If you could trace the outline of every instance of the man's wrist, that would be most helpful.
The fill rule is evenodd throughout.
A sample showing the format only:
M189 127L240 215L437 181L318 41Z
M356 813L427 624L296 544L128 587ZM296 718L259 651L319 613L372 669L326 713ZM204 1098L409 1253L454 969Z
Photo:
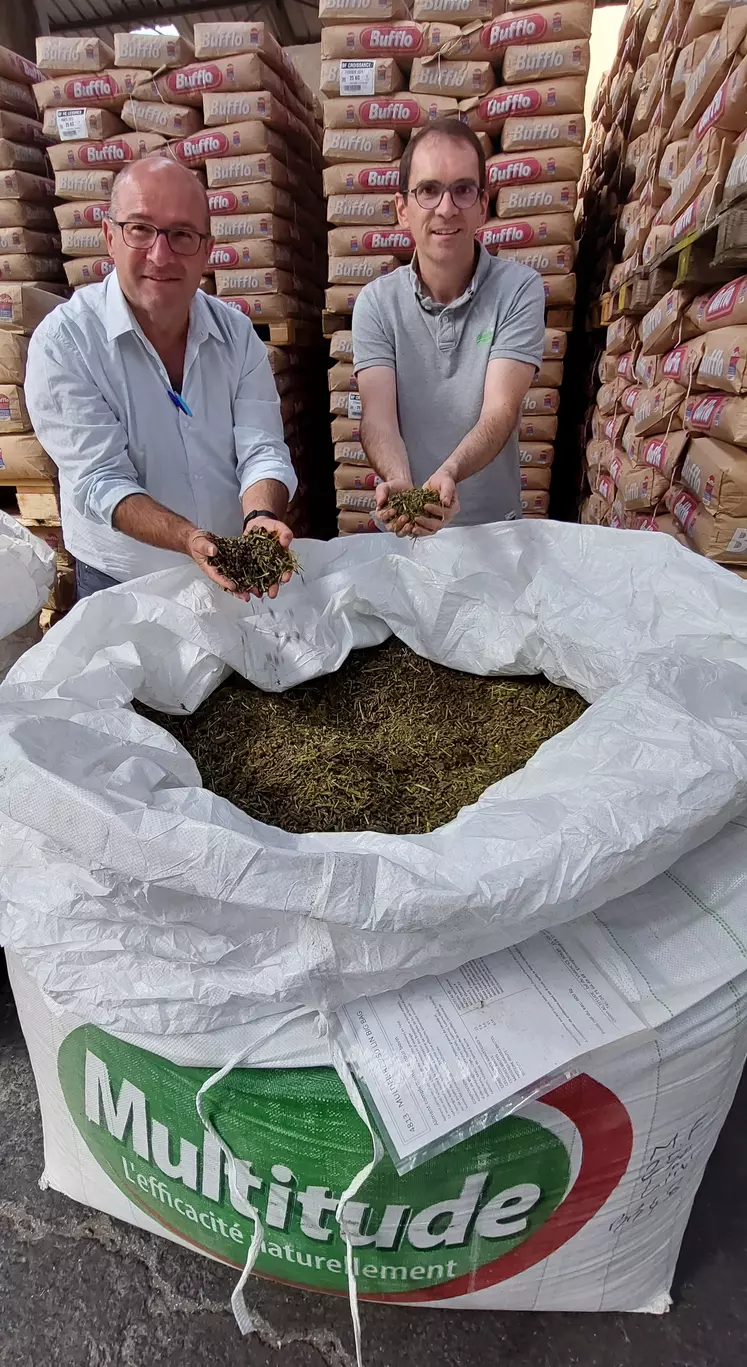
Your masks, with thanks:
M434 472L434 476L445 476L449 478L456 484L459 478L458 464L450 458L445 462Z
M242 532L246 531L248 525L254 520L259 518L282 522L283 520L282 516L272 511L265 509L252 509L244 517L243 521Z

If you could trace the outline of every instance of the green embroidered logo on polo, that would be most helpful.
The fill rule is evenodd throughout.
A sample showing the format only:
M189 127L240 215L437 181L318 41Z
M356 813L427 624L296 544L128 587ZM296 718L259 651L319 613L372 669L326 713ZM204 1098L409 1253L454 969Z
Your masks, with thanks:
M479 333L476 339L476 344L489 343L492 341L493 333L491 329L485 329Z

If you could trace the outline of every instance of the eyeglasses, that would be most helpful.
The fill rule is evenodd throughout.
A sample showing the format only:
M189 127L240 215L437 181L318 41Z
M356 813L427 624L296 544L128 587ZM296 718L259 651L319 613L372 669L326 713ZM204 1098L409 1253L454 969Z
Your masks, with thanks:
M435 210L440 206L445 195L449 194L455 209L465 210L474 206L481 193L479 185L472 180L458 180L448 185L436 180L427 180L419 183L411 192L420 207L427 210Z
M210 234L199 233L195 230L178 228L162 229L150 224L138 221L120 221L111 219L111 222L120 227L125 244L135 250L147 250L154 246L159 236L165 237L172 252L179 255L192 256L198 252L202 242L209 239Z

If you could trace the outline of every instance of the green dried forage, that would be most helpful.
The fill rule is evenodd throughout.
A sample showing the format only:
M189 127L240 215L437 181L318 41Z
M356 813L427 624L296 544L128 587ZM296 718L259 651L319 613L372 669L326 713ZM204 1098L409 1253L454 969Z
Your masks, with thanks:
M422 834L454 818L462 807L475 802L487 787L526 764L541 744L574 722L587 707L579 696L542 678L510 679L465 674L428 661L394 638L380 647L352 652L340 670L279 694L266 692L233 675L189 718L146 712L191 752L206 787L260 821L294 833L374 830L396 834Z
M280 582L284 574L298 572L299 564L294 554L281 545L277 533L258 526L240 537L210 537L217 549L216 555L209 558L208 563L226 578L232 581L238 593L254 590L264 593Z
M390 494L386 509L393 510L398 517L405 516L410 523L414 522L416 518L424 512L427 505L442 506L440 497L436 490L428 487L423 487Z

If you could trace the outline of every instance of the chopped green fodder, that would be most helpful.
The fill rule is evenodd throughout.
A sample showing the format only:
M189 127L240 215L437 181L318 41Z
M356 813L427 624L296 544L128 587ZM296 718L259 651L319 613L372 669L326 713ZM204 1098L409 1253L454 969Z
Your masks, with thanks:
M417 517L423 513L428 505L442 506L439 494L433 488L425 487L412 489L400 492L391 493L385 508L394 511L398 517L405 516L409 522L414 522Z
M264 594L271 587L280 582L285 573L298 571L298 561L293 553L282 546L276 533L265 528L257 527L248 531L245 535L233 538L211 537L217 552L215 556L209 558L209 564L222 575L234 583L238 591L247 593L254 588Z
M205 786L257 819L295 833L373 829L398 834L426 833L452 819L463 806L475 802L487 787L523 766L544 742L579 718L587 706L577 694L540 678L487 678L455 671L419 657L395 638L380 647L353 652L339 671L280 694L268 694L234 675L217 689L192 718L181 718L146 712L184 745L198 764Z

